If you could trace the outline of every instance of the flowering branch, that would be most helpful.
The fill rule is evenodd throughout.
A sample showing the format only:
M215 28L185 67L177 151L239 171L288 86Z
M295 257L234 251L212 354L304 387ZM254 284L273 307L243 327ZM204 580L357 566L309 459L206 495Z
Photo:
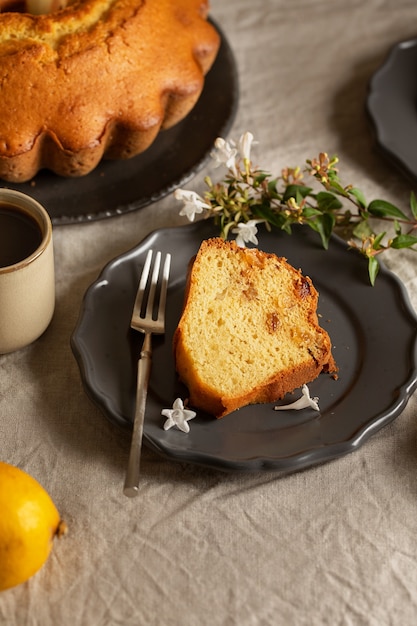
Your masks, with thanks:
M211 156L217 164L225 166L228 171L221 182L213 183L208 176L205 180L208 189L202 198L197 193L178 189L174 196L185 204L180 213L192 221L197 213L202 213L204 217L212 218L219 227L221 236L227 239L230 233L235 234L238 245L244 246L247 241L257 245L257 225L263 222L268 230L274 227L291 234L293 224L307 225L319 234L324 248L328 248L330 236L336 229L348 233L347 243L351 249L355 249L367 259L370 282L374 284L379 268L379 256L389 249L408 248L416 252L417 238L417 199L412 191L410 198L410 217L392 203L377 198L368 203L360 190L352 185L344 186L338 174L338 158L322 153L316 158L307 161L303 170L299 167L283 169L280 176L274 177L269 173L253 165L251 158L253 135L247 131L237 143L218 138ZM373 225L375 218L391 224L394 232L390 237L386 231L376 232ZM305 175L311 180L310 184L305 184Z

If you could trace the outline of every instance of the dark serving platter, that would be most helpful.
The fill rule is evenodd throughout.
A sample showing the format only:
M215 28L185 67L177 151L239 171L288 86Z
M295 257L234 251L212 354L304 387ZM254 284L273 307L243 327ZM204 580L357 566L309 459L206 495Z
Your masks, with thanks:
M323 250L317 235L307 227L295 228L291 236L278 232L259 232L259 248L286 257L290 263L310 276L320 293L319 308L321 323L331 336L335 358L339 367L339 380L323 375L309 385L311 395L319 397L320 413L310 409L298 411L273 411L273 404L248 406L218 420L200 411L190 424L190 433L185 434L176 429L164 431L161 409L171 408L175 397L187 398L187 392L176 377L172 353L172 337L181 313L188 261L197 251L202 240L218 234L210 220L183 226L155 231L136 247L110 262L86 292L78 322L70 339L86 392L110 421L131 430L134 412L137 359L140 351L141 337L129 328L134 299L147 250L151 247L173 255L167 306L167 331L164 337L155 337L153 365L144 430L144 443L168 459L235 471L274 470L293 471L336 458L355 450L372 435L399 415L417 386L417 318L403 285L393 273L382 267L374 287L369 285L366 261L348 248L342 240L332 236L328 252ZM291 401L300 394L293 394L285 400Z
M412 39L397 44L393 46L380 68L375 73L370 82L366 104L366 108L375 133L376 143L382 154L402 172L413 183L417 183L417 39Z
M225 36L216 23L215 26L221 36L221 46L215 62L206 77L203 91L197 104L187 117L173 128L161 132L147 151L131 159L120 161L103 160L89 175L78 178L62 178L46 170L42 171L30 182L18 184L4 182L3 186L24 192L36 199L47 209L54 225L88 222L95 220L121 215L144 207L164 197L196 175L206 163L215 140L219 136L226 136L234 120L238 103L238 77L234 56Z

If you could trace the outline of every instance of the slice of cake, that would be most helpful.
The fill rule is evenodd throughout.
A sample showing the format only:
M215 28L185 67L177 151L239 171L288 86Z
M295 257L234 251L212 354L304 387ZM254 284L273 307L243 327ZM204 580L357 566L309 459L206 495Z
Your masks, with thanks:
M310 278L304 276L284 259L255 249L239 248L235 242L226 242L218 237L203 242L189 271L183 312L174 336L174 352L177 372L189 391L189 405L220 417L248 404L273 402L306 383L312 381L322 372L336 372L329 335L318 323L317 312L318 294Z

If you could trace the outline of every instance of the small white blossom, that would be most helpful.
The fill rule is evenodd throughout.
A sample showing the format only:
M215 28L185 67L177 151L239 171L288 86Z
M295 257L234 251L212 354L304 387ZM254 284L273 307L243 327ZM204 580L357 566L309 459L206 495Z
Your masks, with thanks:
M195 214L202 213L205 208L210 208L210 205L203 200L196 192L180 189L176 189L174 193L174 197L179 200L185 203L179 214L181 216L186 216L191 223L195 218Z
M294 402L287 405L281 405L273 407L276 410L288 410L292 409L294 410L298 410L306 408L312 408L317 411L320 411L318 403L319 399L318 397L311 398L309 390L305 383L302 387L302 395L299 399Z
M245 242L250 242L257 246L258 240L256 236L258 230L256 225L259 223L264 222L264 220L253 220L253 219L246 222L242 222L238 224L236 228L232 229L232 233L237 234L236 240L236 244L240 247L245 247Z
M233 141L227 142L224 138L218 137L215 142L215 150L212 151L210 155L214 160L217 165L224 165L232 171L235 175L237 174L236 163L236 159L238 152Z
M183 402L181 398L178 398L174 401L172 409L163 409L161 413L164 416L168 418L164 424L164 430L169 430L171 427L175 426L184 433L188 433L190 429L188 421L192 419L197 415L194 411L184 408Z
M254 140L254 135L250 132L246 132L240 137L239 144L239 150L240 154L244 160L250 161L251 149L252 144Z

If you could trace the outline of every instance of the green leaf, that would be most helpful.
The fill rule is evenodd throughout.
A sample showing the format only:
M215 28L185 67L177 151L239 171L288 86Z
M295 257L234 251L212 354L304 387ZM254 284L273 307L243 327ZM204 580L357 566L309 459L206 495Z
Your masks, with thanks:
M410 248L415 245L417 245L417 237L407 234L400 234L391 241L391 247L395 249Z
M367 209L370 214L376 217L393 217L401 219L408 220L408 217L397 207L391 203L387 201L376 199L369 204Z
M318 193L316 197L317 202L320 209L324 212L337 210L343 206L339 199L333 194L329 192L323 192Z
M265 172L262 172L257 175L253 178L255 184L258 185L262 184L262 183L268 176L269 175Z
M341 196L345 197L349 196L345 189L338 181L339 180L331 180L331 190Z
M283 199L285 202L291 198L295 198L299 197L304 198L308 196L311 192L313 188L296 184L291 184L286 187L284 192Z
M410 195L410 205L413 216L417 221L417 201L415 193L412 191Z
M329 213L323 213L318 217L314 220L308 222L308 225L314 230L319 233L321 238L323 247L327 250L328 248L329 240L332 233L334 227L335 221L333 214Z
M297 205L299 205L303 202L304 198L303 193L301 192L297 192L295 199Z
M286 220L285 216L281 213L275 213L268 205L260 204L256 204L251 207L253 216L265 220L272 225L277 227L282 228Z
M374 286L377 275L379 271L379 263L375 256L371 256L368 260L368 272L370 281L372 286Z
M348 194L352 195L356 199L358 203L362 208L366 208L366 201L365 197L363 193L360 189L353 187L348 190Z
M355 237L361 240L366 239L374 234L373 230L372 229L367 220L362 220L364 221L359 222L354 228L352 232Z
M378 250L381 249L382 246L380 244L386 233L387 232L382 232L384 233L380 233L375 239L373 243L372 247L374 250Z
M291 235L292 231L291 226L291 224L287 222L288 223L284 223L281 227L281 231L282 230L288 234Z
M333 170L334 169L329 169L328 172L328 177L332 184L335 183L335 184L339 184L339 177L337 171Z
M322 214L322 212L314 207L306 206L303 207L302 215L307 219L313 218Z
M274 199L279 198L279 195L277 191L277 179L274 179L268 182L268 191L271 197L276 198Z

